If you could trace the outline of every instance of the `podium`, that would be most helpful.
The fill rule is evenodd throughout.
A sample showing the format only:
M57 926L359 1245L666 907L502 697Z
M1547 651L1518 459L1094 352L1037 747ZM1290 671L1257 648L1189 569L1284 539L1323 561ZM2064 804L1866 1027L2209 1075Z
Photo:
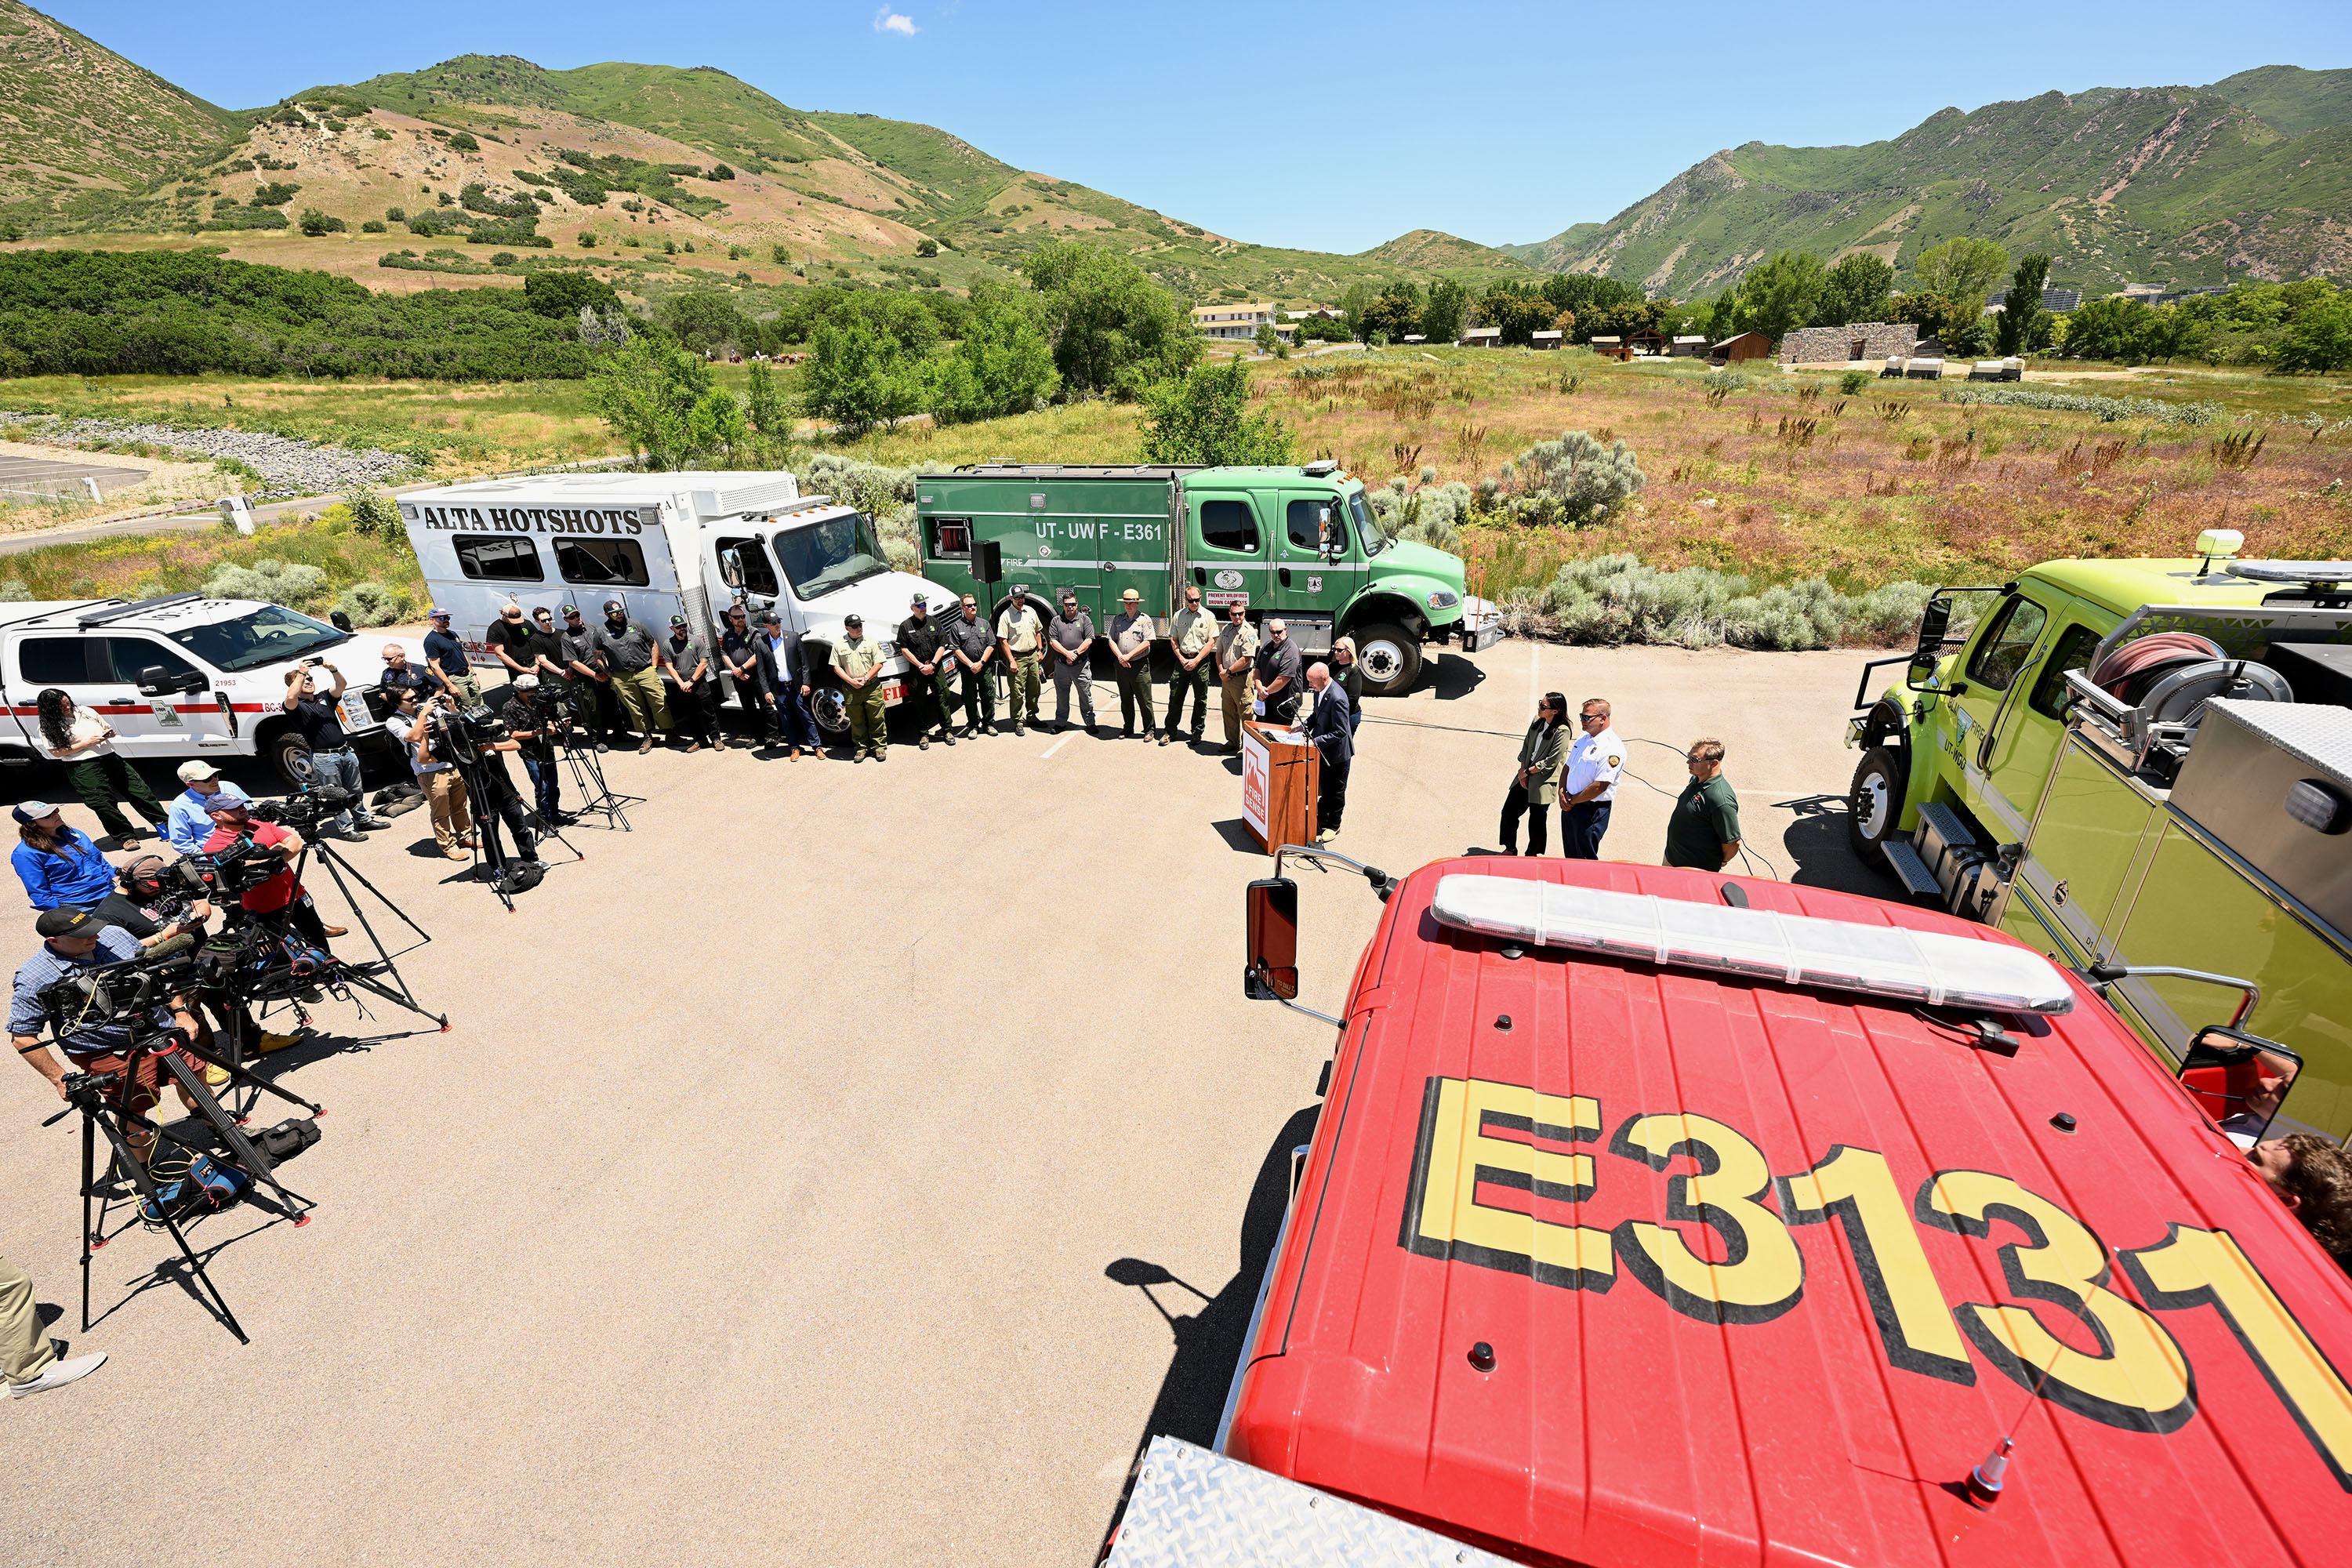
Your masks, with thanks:
M1265 852L1270 855L1284 845L1312 846L1315 842L1319 770L1318 751L1295 731L1279 730L1252 720L1244 721L1242 745L1243 818Z

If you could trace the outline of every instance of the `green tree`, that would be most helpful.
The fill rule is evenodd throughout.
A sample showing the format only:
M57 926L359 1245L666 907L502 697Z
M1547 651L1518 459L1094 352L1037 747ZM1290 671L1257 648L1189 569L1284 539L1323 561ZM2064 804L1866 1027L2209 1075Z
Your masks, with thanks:
M1107 394L1129 401L1153 382L1182 374L1199 361L1203 348L1186 310L1131 258L1089 243L1064 241L1040 247L1024 259L1021 268L1041 298L1040 323L1053 347L1055 364L1067 392L1077 395Z
M526 275L522 293L525 305L536 313L554 319L569 321L576 319L583 306L599 311L620 309L620 297L610 285L588 274L567 269L557 271L535 271Z
M749 448L750 426L741 403L733 393L714 386L695 402L687 415L687 439L689 450L698 453L721 452L730 463L740 461Z
M1154 463L1194 463L1211 465L1286 465L1295 461L1291 433L1270 411L1249 409L1250 382L1246 366L1235 360L1219 368L1193 370L1148 387L1143 397L1148 410L1141 423L1143 460Z
M2070 355L2128 363L2143 363L2147 357L2147 345L2153 312L2144 301L2119 295L2084 302L2067 317L2066 346Z
M1855 252L1843 258L1826 273L1823 289L1811 324L1831 327L1885 321L1894 277L1892 266L1869 252Z
M1535 331L1550 329L1559 309L1536 289L1513 282L1492 286L1478 301L1478 315L1483 325L1500 329L1504 344L1527 345Z
M1254 345L1260 354L1273 355L1282 347L1282 340L1271 324L1261 322L1254 335Z
M852 438L916 411L920 403L920 367L910 363L894 338L860 316L851 316L841 321L822 323L812 335L810 354L803 366L803 410L812 417L838 424Z
M766 363L755 362L747 367L747 413L751 426L761 437L772 439L790 436L793 429L793 420L789 405L780 391L771 367Z
M1360 330L1366 342L1376 332L1391 342L1400 342L1403 337L1419 332L1425 307L1419 287L1409 280L1390 284L1360 312Z
M656 471L681 468L693 448L692 412L714 385L709 368L673 342L639 333L591 373L590 402L604 423Z
M716 352L757 342L758 329L727 295L711 290L700 290L669 298L659 306L656 318L658 324L677 337L685 347L698 353Z
M1556 310L1572 312L1576 320L1576 341L1586 342L1601 329L1598 325L1609 310L1622 305L1643 303L1644 298L1640 289L1610 278L1580 273L1553 275L1541 284L1542 295Z
M1811 321L1826 283L1826 271L1820 258L1809 252L1782 251L1749 272L1740 284L1736 318L1738 330L1758 331L1778 342L1789 331Z
M1458 339L1469 302L1467 291L1462 284L1451 279L1440 279L1431 283L1423 307L1419 330L1432 343L1451 343Z
M914 252L918 257L927 258L936 257L940 251L940 245L936 239L926 237L918 242Z
M1997 329L1997 350L2003 357L2021 354L2032 345L2043 311L2042 301L2051 258L2045 254L2030 254L2020 259L2012 275L2011 287L2004 299L2001 317Z
M1996 242L1960 236L1919 253L1912 268L1921 289L1948 297L1969 315L1979 313L1990 288L2009 267L2008 252Z
M310 207L303 210L299 218L299 227L304 235L316 237L330 233L345 231L347 226L344 220L329 215L315 207Z
M2334 373L2352 371L2352 295L2337 295L2308 304L2298 314L2292 331L2277 356L2277 368L2284 372Z
M1372 329L1366 324L1366 318L1379 300L1379 293L1367 283L1358 282L1351 285L1342 292L1339 304L1342 321L1351 340L1369 342Z
M446 145L452 150L466 153L471 153L479 151L479 143L472 135L461 131L448 136Z
M1001 285L982 284L973 289L971 317L952 352L933 366L929 403L934 416L941 424L957 424L1028 411L1051 397L1058 382L1052 350L1026 302Z

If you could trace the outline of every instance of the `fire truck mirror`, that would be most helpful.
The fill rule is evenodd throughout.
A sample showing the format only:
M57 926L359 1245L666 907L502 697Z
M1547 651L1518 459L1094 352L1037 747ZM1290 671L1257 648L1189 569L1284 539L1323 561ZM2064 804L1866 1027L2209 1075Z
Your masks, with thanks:
M2198 1032L2180 1061L2179 1080L2193 1100L2224 1131L2242 1143L2250 1145L2266 1136L2304 1063L2297 1053L2275 1042L2223 1026L2210 1026Z
M1941 597L1934 597L1925 605L1919 628L1915 663L1932 661L1933 656L1941 648L1950 623L1951 612L1950 600Z
M1286 878L1254 880L1246 888L1248 964L1248 988L1253 999L1295 1000L1298 991L1297 952L1297 891L1296 883Z
M743 568L740 549L729 548L719 552L721 579L730 590L740 590L743 585Z

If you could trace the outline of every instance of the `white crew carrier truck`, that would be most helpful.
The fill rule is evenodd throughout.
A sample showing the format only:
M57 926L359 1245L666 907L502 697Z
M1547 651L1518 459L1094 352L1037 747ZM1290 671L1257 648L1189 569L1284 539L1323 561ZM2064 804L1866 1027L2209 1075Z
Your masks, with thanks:
M435 604L452 611L453 629L477 665L499 669L483 637L510 602L530 610L573 603L593 626L611 599L659 636L679 613L715 647L724 609L739 596L728 582L730 558L740 563L740 595L754 613L773 605L810 658L813 716L829 735L847 730L844 696L826 671L845 616L856 613L886 653L884 694L892 705L904 699L907 665L895 650L895 630L916 592L928 593L936 614L950 619L956 597L950 590L889 567L872 521L857 510L823 496L802 496L789 471L549 475L487 480L401 494L398 504Z

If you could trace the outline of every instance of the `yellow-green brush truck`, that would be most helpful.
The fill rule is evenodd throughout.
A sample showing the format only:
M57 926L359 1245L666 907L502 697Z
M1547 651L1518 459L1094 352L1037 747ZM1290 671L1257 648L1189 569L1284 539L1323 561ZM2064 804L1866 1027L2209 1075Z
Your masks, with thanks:
M2195 558L2050 561L2000 586L1941 589L1927 605L1916 649L1903 680L1870 700L1866 672L1847 742L1864 752L1850 790L1850 833L1856 850L1899 882L1909 899L1991 923L2105 984L2109 1000L2147 1042L2177 1064L2197 1029L2220 1018L2283 1044L2295 1085L2292 1130L2352 1133L2352 562L2238 562L2235 533L2209 530ZM1948 636L1962 595L1981 596L1968 631Z

